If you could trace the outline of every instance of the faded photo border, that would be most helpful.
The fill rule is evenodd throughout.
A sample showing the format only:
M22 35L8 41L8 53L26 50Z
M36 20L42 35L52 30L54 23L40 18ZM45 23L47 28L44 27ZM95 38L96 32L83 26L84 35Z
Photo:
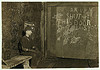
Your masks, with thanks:
M99 22L100 18L99 19L100 15L99 13L100 11L100 0L0 0L0 47L1 45L0 50L1 50L0 53L0 69L2 69L2 2L98 2L98 39L99 37L98 42L100 43L99 39L100 41L100 20ZM99 63L99 68L41 68L41 69L50 70L48 69L53 69L66 70L100 70L100 62ZM99 50L99 58L100 56L100 45L98 46ZM38 68L35 70L39 69L37 70L41 70ZM19 69L17 70L21 70L23 69ZM26 70L30 70L32 69L28 69ZM100 57L99 60L100 61ZM5 68L4 70L6 70ZM15 68L14 70L16 70ZM9 68L9 70L10 70L10 69Z

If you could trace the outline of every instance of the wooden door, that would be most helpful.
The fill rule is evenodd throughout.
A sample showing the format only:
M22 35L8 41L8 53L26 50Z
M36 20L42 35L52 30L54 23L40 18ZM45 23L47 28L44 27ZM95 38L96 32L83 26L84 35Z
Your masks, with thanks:
M53 56L65 58L71 58L88 59L93 59L97 58L98 54L98 8L97 3L46 3L46 6L45 11L46 9L45 15L46 33L46 39L47 43L46 50L47 56Z

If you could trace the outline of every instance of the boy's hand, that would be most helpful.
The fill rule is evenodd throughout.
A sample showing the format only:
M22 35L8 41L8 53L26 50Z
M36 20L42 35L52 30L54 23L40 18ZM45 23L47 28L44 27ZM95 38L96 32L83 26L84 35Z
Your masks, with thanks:
M24 50L27 51L28 51L28 49Z

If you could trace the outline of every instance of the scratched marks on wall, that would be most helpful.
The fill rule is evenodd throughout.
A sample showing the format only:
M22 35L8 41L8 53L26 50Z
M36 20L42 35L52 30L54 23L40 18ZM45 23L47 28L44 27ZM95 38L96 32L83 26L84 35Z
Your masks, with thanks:
M35 30L33 35L32 33L32 39L34 39L34 42L32 42L37 48L38 46L40 51L41 47L40 30L39 26L40 28L40 22L41 16L42 4L40 3L32 3L26 2L28 3L20 2L22 3L17 2L19 3L13 2L3 2L2 5L2 32L3 30L2 34L3 46L2 50L3 48L2 54L3 52L3 58L4 60L9 59L20 54L19 53L18 47L20 47L19 44L21 41L21 39L23 35L22 33L24 29L24 23L27 23L34 24L35 28L34 28Z
M3 43L2 47L3 45L2 50L3 55L2 56L4 60L9 59L12 57L17 56L19 53L18 48L18 44L20 39L22 35L21 36L21 32L23 28L23 26L21 18L22 14L21 13L21 7L22 9L21 5L20 7L21 3L14 3L8 2L10 3L4 2L2 4L2 37L3 35L2 40L3 41L2 45Z
M62 37L63 42L63 46L67 44L70 39L70 44L72 44L76 43L81 40L81 36L82 37L81 35L80 37L76 31L77 34L73 34L76 32L74 31L82 30L86 32L86 34L91 41L93 40L92 37L93 39L92 35L93 36L91 33L91 28L94 29L92 28L97 28L97 25L95 24L93 24L94 11L96 10L95 7L57 7L57 11L56 15L55 15L51 18L56 19L57 33L57 41L60 41Z

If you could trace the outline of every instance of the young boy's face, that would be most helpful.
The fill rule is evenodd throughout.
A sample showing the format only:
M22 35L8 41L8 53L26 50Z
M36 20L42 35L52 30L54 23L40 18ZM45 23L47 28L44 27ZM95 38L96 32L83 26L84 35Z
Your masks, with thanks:
M26 34L31 35L32 33L32 31L31 30L28 30L27 29Z

